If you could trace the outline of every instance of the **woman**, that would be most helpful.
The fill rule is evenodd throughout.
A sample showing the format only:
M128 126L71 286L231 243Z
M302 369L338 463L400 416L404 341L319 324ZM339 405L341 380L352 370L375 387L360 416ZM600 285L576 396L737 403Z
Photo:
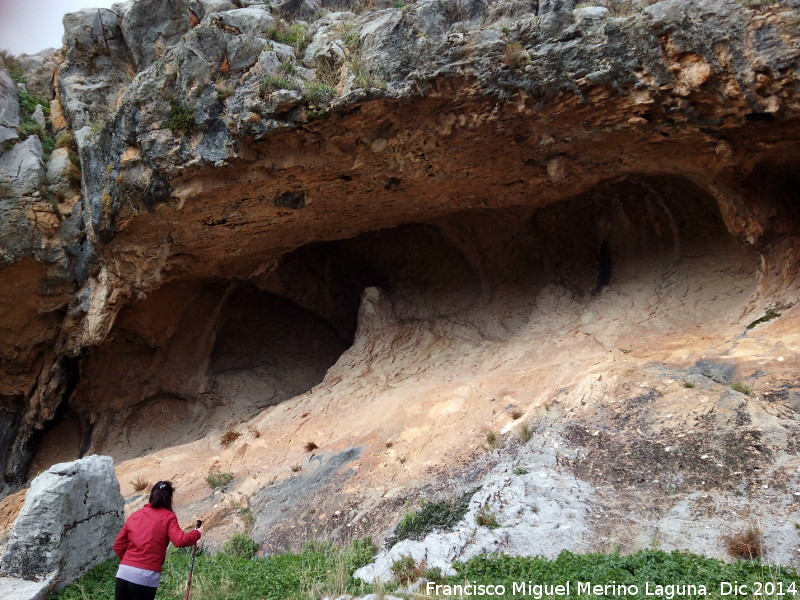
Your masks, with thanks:
M115 600L153 600L156 594L168 545L171 540L176 547L187 547L196 544L201 536L201 529L196 529L188 533L182 532L172 508L173 487L170 481L158 481L151 491L148 504L130 515L115 540L113 548L121 561L116 577Z

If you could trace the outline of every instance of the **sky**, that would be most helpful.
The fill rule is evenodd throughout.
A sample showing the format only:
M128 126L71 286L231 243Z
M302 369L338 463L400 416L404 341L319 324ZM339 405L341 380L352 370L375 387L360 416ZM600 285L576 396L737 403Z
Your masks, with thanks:
M64 14L86 8L108 7L120 0L0 0L0 49L6 50L16 55L23 53L32 54L49 47L60 48L62 44L63 29L62 20Z

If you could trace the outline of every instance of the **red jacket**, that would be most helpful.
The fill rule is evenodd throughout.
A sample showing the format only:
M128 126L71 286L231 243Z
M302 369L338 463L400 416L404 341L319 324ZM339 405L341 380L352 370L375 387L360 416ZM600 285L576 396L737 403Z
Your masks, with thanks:
M178 523L175 513L165 508L154 508L148 503L141 509L131 514L120 531L113 545L114 552L119 556L122 564L153 571L161 572L169 542L178 547L186 547L194 545L201 537L200 531L196 530L184 534Z

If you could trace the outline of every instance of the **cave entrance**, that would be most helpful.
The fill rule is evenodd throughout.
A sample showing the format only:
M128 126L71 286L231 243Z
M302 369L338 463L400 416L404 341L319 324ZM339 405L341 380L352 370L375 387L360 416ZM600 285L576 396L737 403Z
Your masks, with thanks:
M756 255L727 233L714 200L688 180L676 177L631 177L605 183L579 196L547 206L461 211L424 223L410 223L345 239L307 244L285 254L248 280L200 278L170 282L123 309L108 339L83 360L80 383L70 399L70 409L81 416L83 437L91 426L91 451L108 453L120 461L200 438L211 430L233 426L269 407L312 389L354 341L362 292L367 287L380 287L392 306L392 319L402 321L447 321L449 327L463 327L461 339L500 338L546 322L541 345L587 324L586 306L595 303L593 310L613 312L614 327L628 327L635 336L660 306L666 315L659 325L667 330L674 325L663 297L666 289L675 290L681 318L694 325L728 310L718 296L753 279ZM553 302L542 302L544 292L555 287L560 289Z

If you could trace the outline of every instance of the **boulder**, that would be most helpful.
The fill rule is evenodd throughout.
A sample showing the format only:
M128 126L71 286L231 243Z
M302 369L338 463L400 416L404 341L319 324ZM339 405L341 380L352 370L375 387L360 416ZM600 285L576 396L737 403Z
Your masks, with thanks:
M69 176L72 166L69 157L69 150L63 147L61 148L56 148L52 153L47 166L47 179L50 184L69 184Z
M113 461L110 457L93 455L73 462L55 465L34 479L27 494L24 506L12 530L11 536L0 561L0 575L31 581L50 580L57 589L81 576L91 568L113 556L112 543L124 522L124 503L114 471Z
M44 174L44 167L42 161L42 146L38 137L34 135L17 144L7 152L0 156L0 182L8 185L17 195L29 195L36 191Z
M18 139L17 128L20 123L20 118L19 105L16 86L7 72L0 69L0 144L10 140L14 140Z

